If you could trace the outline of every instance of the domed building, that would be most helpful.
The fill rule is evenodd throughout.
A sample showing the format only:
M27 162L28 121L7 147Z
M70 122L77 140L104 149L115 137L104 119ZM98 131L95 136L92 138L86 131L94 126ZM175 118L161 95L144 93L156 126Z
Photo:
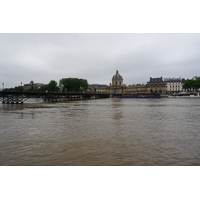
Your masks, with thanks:
M107 92L111 94L125 94L142 93L146 93L147 91L146 83L145 86L143 83L142 85L140 84L131 85L127 86L124 84L123 83L123 77L120 75L118 70L117 69L115 74L112 78L112 83L108 88Z
M117 72L113 75L112 79L112 83L108 88L108 93L120 93L120 94L124 93L125 89L126 89L126 85L123 84L123 77L120 75L118 70L115 71Z
M118 94L132 94L151 93L156 93L165 94L166 92L166 84L163 80L162 82L162 77L160 78L150 78L150 81L145 84L146 83L140 84L134 84L127 86L124 84L123 83L123 77L120 75L118 70L116 70L116 72L112 77L112 83L108 86L104 84L93 84L89 86L88 91L89 92L101 93Z
M116 70L116 74L113 76L112 81L112 85L115 86L119 86L123 85L123 77L120 75L118 70Z
M145 84L146 83L138 84L134 84L126 86L127 85L123 84L123 77L120 75L118 70L116 70L116 72L112 77L112 78L111 82L109 86L100 84L95 84L89 85L88 92L102 93L117 94L121 95L122 94L133 94L152 93L166 94L166 82L162 80L162 76L161 78L151 78L150 76L150 81ZM117 97L119 95L113 95Z

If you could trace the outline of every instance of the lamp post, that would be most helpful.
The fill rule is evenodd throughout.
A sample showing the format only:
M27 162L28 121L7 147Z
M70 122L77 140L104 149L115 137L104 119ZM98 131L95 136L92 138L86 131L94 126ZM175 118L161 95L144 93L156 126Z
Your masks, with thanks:
M2 83L2 92L4 89L4 83Z
M23 88L22 83L21 81L21 90L23 93Z

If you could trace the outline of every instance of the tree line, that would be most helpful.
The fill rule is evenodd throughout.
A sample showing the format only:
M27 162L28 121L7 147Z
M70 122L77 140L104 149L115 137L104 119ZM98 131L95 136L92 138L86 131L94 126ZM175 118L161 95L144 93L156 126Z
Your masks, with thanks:
M200 79L196 79L198 80L188 80L184 83L183 88L183 89L192 90L198 90L200 87Z
M30 87L32 87L28 89L24 89L23 86L19 86L14 88L4 89L4 91L19 92L83 92L87 90L88 88L88 82L86 79L72 78L62 78L59 83L60 87L59 87L57 82L55 80L51 80L48 84L44 85L39 88L34 88L34 84L30 84Z

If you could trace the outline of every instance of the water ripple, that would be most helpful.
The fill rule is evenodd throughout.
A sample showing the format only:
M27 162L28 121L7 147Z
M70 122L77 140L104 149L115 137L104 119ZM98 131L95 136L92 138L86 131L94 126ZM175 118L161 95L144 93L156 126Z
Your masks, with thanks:
M199 122L200 116L200 103L199 99L113 99L103 99L99 100L93 100L52 103L44 103L38 102L19 105L0 105L0 165L87 165L122 165L146 165L200 165L200 150L199 146L200 142Z

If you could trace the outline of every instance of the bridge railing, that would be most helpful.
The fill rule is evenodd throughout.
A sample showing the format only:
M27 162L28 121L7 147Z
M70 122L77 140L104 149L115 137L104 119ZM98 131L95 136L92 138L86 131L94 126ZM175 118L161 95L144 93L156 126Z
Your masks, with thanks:
M31 98L41 98L45 101L59 101L64 98L65 99L69 100L86 99L106 98L109 98L109 94L101 93L82 93L56 92L47 92L49 93L43 92L23 92L7 91L4 91L0 92L0 101L3 103L8 103L6 104L12 103L10 104L18 103L22 103L28 99Z

